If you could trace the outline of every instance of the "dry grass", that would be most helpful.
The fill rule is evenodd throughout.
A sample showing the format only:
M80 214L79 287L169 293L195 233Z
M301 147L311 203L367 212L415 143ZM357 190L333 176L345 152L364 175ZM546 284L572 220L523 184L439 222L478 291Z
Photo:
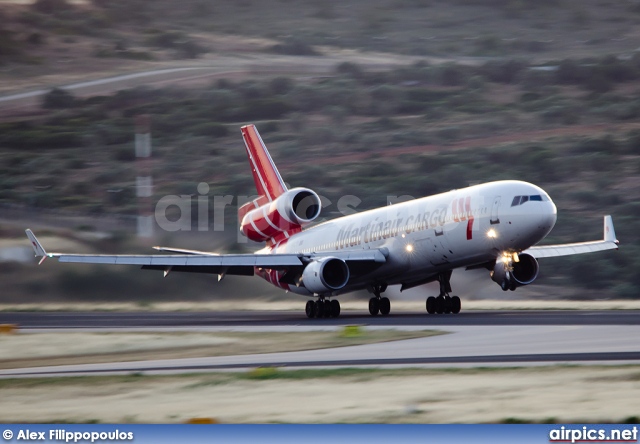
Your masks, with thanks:
M254 423L275 422L298 423L374 422L393 423L467 423L517 421L546 422L618 422L640 414L639 366L615 367L548 367L528 369L358 370L354 369L295 371L274 371L264 378L252 377L253 373L149 377L143 376L61 378L0 381L0 395L3 400L0 422L53 422L170 423L183 422L192 417L210 417L226 423Z

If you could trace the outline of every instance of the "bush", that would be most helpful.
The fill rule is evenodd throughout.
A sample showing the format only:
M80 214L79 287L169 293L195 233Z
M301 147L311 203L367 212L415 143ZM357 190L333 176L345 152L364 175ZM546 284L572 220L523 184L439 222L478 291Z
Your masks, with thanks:
M4 57L19 55L21 53L20 46L16 41L14 41L12 32L0 29L0 63Z
M556 72L556 81L561 84L572 84L574 85L581 84L589 78L591 73L591 68L580 65L576 61L569 59L565 59L560 63Z
M62 12L70 9L72 7L64 0L37 0L32 6L35 11L45 14L54 14Z
M240 108L236 110L231 117L231 120L237 120L246 121L253 120L274 119L281 118L291 110L290 107L286 101L277 99L258 99L254 100L248 101Z
M179 55L186 58L197 58L202 54L207 52L207 49L200 45L186 34L178 31L165 31L151 36L147 41L147 45L165 49L173 49L178 51Z
M568 106L556 105L557 106L552 106L546 109L540 113L541 118L543 122L548 123L560 123L565 125L569 125L578 123L580 118L579 110L572 106Z
M190 130L193 134L198 135L214 137L222 137L227 136L229 132L227 127L219 123L213 122L206 122L208 123L203 123L192 126Z
M342 62L336 66L336 72L340 74L346 75L355 79L361 79L365 76L363 69L358 65L354 63L350 62Z
M501 48L501 42L499 38L495 36L491 35L486 35L479 38L476 42L476 47L480 52L485 53L493 53L497 51Z
M46 109L63 109L70 108L74 106L76 102L75 97L69 92L63 89L57 88L53 88L49 93L45 94L43 98L42 107Z
M519 75L527 68L527 64L521 61L509 60L510 61L490 62L485 63L480 70L481 74L483 75L492 82L501 83L506 83L508 84L515 83Z
M609 55L611 56L604 57L598 64L596 69L607 79L612 82L618 83L633 80L637 78L637 73L631 64L623 62L617 56Z
M136 158L134 149L130 147L119 147L113 151L113 156L114 160L119 161L126 161L124 162L134 161Z
M269 82L269 86L272 93L278 95L284 95L288 93L293 89L295 82L291 78L287 77L276 77Z
M461 135L461 131L460 127L454 126L446 127L439 129L436 133L438 138L445 142L451 142L455 141L459 139Z
M445 86L460 86L466 84L467 74L467 69L460 65L452 64L448 64L439 68L439 71L438 71L440 83Z
M26 42L32 45L41 45L45 43L45 38L42 33L34 32L28 35Z
M285 42L272 46L271 49L274 53L286 55L315 56L320 55L312 46L302 41L298 38L288 38Z

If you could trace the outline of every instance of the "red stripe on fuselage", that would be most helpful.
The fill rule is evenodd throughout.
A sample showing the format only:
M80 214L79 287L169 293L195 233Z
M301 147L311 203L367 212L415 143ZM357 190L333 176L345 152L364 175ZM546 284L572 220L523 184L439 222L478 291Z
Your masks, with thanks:
M471 198L472 197L468 196L465 201L465 210L468 218L467 229L467 240L472 240L474 218L471 211Z

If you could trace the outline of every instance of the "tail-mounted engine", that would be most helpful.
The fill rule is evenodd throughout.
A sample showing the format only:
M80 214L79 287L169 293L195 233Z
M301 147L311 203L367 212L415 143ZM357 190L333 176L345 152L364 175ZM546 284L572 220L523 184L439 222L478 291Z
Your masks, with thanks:
M241 219L240 230L246 237L254 241L260 242L283 236L285 232L292 234L318 217L321 210L321 202L319 196L312 190L305 188L295 188L287 191L271 202L267 202L257 207L264 198L252 202L241 207L238 212ZM248 208L254 205L255 209Z
M350 275L349 268L344 260L334 257L323 257L309 263L302 272L302 283L307 290L315 294L323 294L343 288L348 282Z
M517 287L530 284L538 277L539 267L537 260L532 256L528 254L512 255L505 254L498 259L491 273L491 279L500 285L505 292L510 289L514 291Z

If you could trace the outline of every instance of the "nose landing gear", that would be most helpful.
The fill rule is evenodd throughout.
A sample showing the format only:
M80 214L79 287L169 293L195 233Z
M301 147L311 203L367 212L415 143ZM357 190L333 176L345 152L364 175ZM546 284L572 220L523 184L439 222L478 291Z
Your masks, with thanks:
M450 281L452 271L446 272L438 275L438 281L440 284L440 293L438 297L431 296L426 299L426 309L429 314L449 314L451 313L456 314L460 312L461 308L461 299L457 296L451 296L448 294L452 291Z

